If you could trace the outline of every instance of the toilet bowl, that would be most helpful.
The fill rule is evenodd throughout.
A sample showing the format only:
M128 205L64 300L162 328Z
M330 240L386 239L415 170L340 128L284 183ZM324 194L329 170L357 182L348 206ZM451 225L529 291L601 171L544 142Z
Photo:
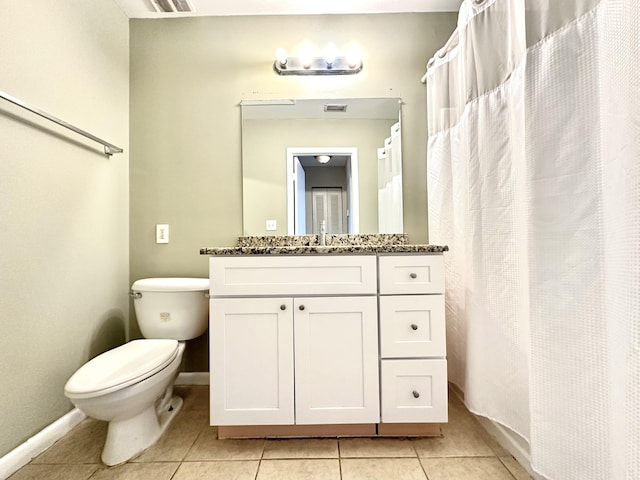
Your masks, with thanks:
M96 357L78 369L65 385L65 395L82 411L89 417L109 422L108 430L101 460L108 465L120 464L132 458L153 444L163 433L182 407L182 398L173 395L173 385L177 376L185 347L184 341L199 336L205 332L208 324L208 279L166 278L141 279L132 285L132 295L137 319L145 339L133 340Z

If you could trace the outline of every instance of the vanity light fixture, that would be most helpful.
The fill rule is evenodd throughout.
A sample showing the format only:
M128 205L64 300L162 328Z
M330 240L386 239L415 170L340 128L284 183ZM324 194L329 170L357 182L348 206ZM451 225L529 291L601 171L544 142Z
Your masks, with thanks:
M327 155L319 155L315 157L317 162L321 164L325 164L329 162L331 160L331 156Z
M300 52L299 56L289 56L284 48L278 48L276 52L276 58L273 65L274 71L280 75L347 75L359 73L363 67L363 63L358 52L354 48L347 56L341 56L337 54L337 50L335 45L331 43L325 46L322 56L313 56L310 50L305 48Z

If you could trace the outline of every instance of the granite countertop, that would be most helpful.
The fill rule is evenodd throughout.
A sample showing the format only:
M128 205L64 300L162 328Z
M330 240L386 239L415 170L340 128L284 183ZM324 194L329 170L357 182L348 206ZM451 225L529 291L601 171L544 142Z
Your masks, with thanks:
M347 235L331 235L327 234L325 245L319 245L317 236L313 235L293 236L261 236L239 237L237 247L209 247L200 249L200 255L293 255L316 254L367 254L390 253L440 253L448 251L448 246L417 244L409 244L407 234L369 234Z

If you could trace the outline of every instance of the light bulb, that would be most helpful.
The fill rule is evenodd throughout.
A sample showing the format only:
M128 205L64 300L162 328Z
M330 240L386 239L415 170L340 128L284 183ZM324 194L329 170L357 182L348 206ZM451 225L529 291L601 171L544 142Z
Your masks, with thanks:
M324 47L323 52L323 56L325 61L328 66L331 66L334 62L336 58L336 48L335 44L331 43L329 43Z
M346 59L349 66L349 67L353 68L357 66L360 62L361 60L361 56L359 51L356 47L352 47L347 55Z
M306 69L310 68L310 67L312 63L312 57L310 49L307 47L303 47L301 50L300 55L300 59L302 66Z
M331 156L327 155L319 155L315 157L317 158L316 159L319 163L324 164L328 163L331 159Z
M287 61L287 53L285 49L283 48L278 48L275 54L277 62L281 65L286 65Z

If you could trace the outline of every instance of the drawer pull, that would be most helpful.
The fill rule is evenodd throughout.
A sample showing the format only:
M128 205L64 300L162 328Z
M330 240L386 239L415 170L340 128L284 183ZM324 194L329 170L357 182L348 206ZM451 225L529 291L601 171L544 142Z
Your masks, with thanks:
M411 329L415 331L416 330L418 329L418 325L416 324L411 324Z
M415 279L417 278L417 274L412 272L409 276L411 277L409 278Z
M286 306L287 305L283 304L280 306L280 310L284 311L286 310Z
M420 397L420 395L418 391L414 390L412 393L414 398L416 398L416 399Z
M305 310L305 306L304 305L300 305L299 307L299 311L300 309L301 311Z

